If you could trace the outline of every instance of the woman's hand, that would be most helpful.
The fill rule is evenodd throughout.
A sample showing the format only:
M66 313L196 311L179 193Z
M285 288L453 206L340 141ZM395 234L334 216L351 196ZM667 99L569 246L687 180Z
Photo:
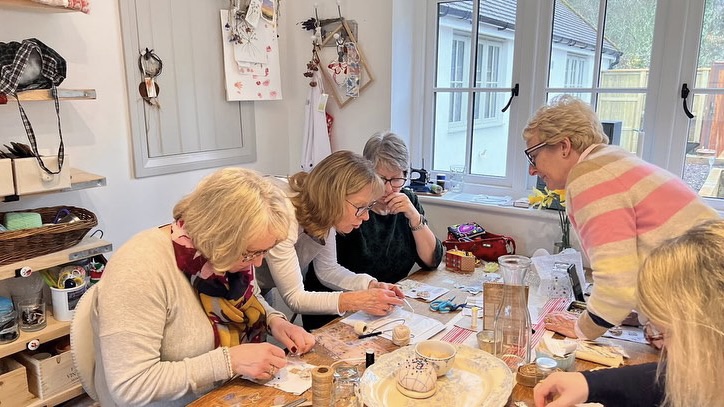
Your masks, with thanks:
M275 377L276 373L287 364L284 351L280 348L269 343L250 343L234 346L229 348L229 355L233 372L236 374L242 375L259 380L270 380Z
M550 313L544 320L546 329L553 331L570 338L577 338L575 331L575 325L578 318L578 315L565 311Z
M340 295L340 300L339 309L341 312L362 310L371 315L378 316L382 316L386 315L394 309L394 306L403 304L403 302L393 290L382 288L369 288L371 289L348 292L345 292Z
M535 386L534 391L534 397L535 407L541 407L545 406L552 407L563 407L574 406L587 400L589 393L588 383L583 375L578 372L557 372L552 374Z
M420 214L407 196L404 193L399 192L393 193L383 198L383 201L386 205L388 211L392 214L403 213L413 226L416 226L419 219Z
M405 295L397 285L383 282L373 281L369 284L368 288L380 288L389 290L393 291L398 298L403 299L405 298Z
M301 327L293 324L282 317L272 319L269 323L272 336L281 343L293 354L302 354L311 350L315 343L315 337Z

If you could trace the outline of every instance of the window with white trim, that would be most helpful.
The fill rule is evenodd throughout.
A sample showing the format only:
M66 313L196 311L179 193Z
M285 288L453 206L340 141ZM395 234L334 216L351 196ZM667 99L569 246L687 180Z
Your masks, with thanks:
M655 164L681 176L689 186L706 198L724 198L724 47L720 46L724 33L724 0L517 0L428 0L425 40L428 59L421 64L434 72L423 71L427 107L420 111L423 125L420 147L433 172L449 171L451 165L464 164L466 168L466 192L496 194L526 194L533 184L523 154L524 145L520 133L537 108L560 93L573 94L591 103L619 145ZM463 67L457 66L454 84L445 74L451 71L450 58L453 47L461 47ZM690 120L683 112L681 89L684 83L691 92L685 102L695 117ZM501 112L516 84L520 84L520 95L512 100L509 111ZM448 119L452 111L459 113L454 132ZM711 205L724 210L724 199L712 199ZM470 39L469 43L454 40L464 36ZM487 128L484 121L495 118Z

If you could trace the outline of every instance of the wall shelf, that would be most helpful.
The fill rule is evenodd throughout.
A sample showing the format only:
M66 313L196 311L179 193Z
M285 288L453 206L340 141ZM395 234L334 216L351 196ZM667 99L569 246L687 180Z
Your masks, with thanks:
M84 393L84 391L81 384L80 383L68 388L68 389L43 399L33 398L30 402L26 407L37 407L54 406L69 400L80 395Z
M96 99L96 89L66 89L58 88L57 91L59 100L92 100ZM50 89L37 89L35 90L30 90L17 93L17 99L23 102L28 101L46 101L53 100ZM8 101L16 101L15 97L11 95L7 95Z
M107 253L112 251L112 243L93 237L86 237L78 244L67 249L5 265L0 265L0 280L16 277L16 272L24 267L30 267L33 273L51 267L86 258L91 257L97 254Z
M71 186L64 189L40 192L31 195L35 195L62 192L76 191L79 190L105 186L106 184L106 178L103 176L87 172L74 168L70 168ZM4 197L0 195L0 202L5 201L7 202L19 200L20 196L14 195L6 196ZM23 196L30 196L28 195L20 195Z
M49 308L46 312L47 326L42 330L31 332L20 331L20 337L16 340L10 343L0 345L0 358L6 357L21 351L26 350L26 346L28 342L34 339L39 339L41 343L45 343L69 334L70 330L70 321L58 321L52 316L52 312Z
M0 7L4 8L8 8L22 10L28 10L36 12L38 11L47 12L59 13L64 12L79 12L79 10L71 9L65 7L55 6L48 5L30 0L0 0Z

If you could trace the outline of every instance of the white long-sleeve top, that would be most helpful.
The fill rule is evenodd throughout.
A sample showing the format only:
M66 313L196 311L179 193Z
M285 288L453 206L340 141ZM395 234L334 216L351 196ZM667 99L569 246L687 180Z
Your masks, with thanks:
M323 245L305 233L294 217L291 223L287 238L278 244L267 253L263 265L256 269L256 278L262 290L277 287L284 301L292 311L305 314L339 314L339 298L342 291L364 290L376 279L367 274L357 274L338 264L336 252L336 229L330 228ZM334 292L309 292L304 290L303 277L312 261L317 276L326 286L340 291ZM289 194L288 184L284 183L281 187ZM295 213L293 206L289 202L290 212Z

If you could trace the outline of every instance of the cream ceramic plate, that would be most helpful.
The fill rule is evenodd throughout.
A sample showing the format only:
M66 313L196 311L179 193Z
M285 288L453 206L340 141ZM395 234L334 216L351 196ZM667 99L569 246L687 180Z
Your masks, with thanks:
M371 367L366 369L361 379L361 392L364 403L369 407L438 406L449 406L462 407L469 406L500 407L505 405L511 394L514 384L514 376L505 363L486 352L463 345L456 345L457 353L453 366L447 374L438 378L437 385L438 389L436 393L427 399L414 399L403 395L396 387L396 371L404 360L415 357L414 346L408 346L381 356Z

